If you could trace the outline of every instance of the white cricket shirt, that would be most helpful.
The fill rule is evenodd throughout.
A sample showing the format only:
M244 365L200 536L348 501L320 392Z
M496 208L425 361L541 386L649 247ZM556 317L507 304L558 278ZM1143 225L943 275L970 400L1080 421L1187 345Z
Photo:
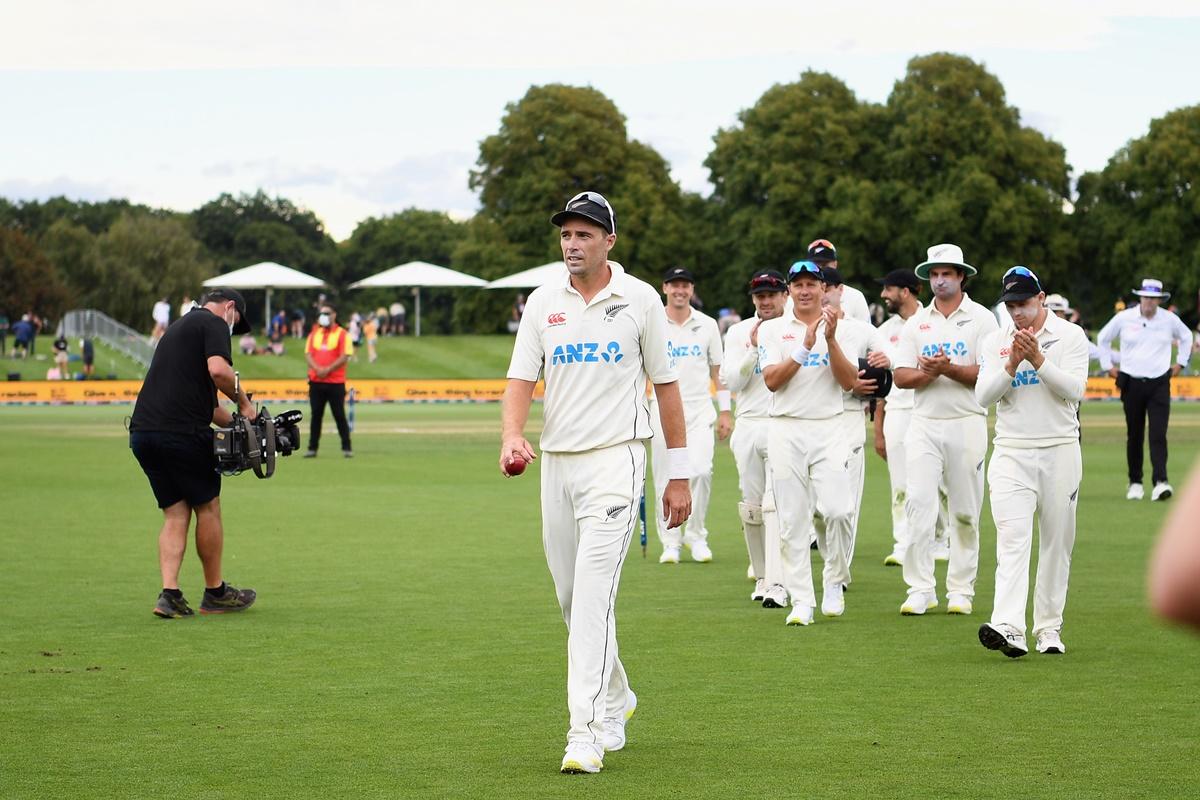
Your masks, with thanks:
M772 394L769 413L773 417L791 417L803 419L827 419L839 416L843 412L842 388L835 378L831 369L827 344L823 331L818 330L814 344L805 362L785 385ZM763 369L791 358L793 351L802 346L808 326L795 318L794 314L786 314L779 318L764 322L759 328L758 337L761 350L760 363Z
M1118 313L1101 330L1097 336L1100 366L1105 372L1113 366L1109 347L1115 338L1120 338L1120 371L1139 378L1153 378L1161 376L1170 369L1172 343L1178 343L1177 362L1186 368L1190 360L1192 339L1190 330L1174 313L1159 307L1152 318L1142 316L1139 306L1134 306Z
M772 394L766 387L762 377L759 359L761 348L750 344L750 333L759 320L756 316L735 324L728 329L725 336L723 361L720 372L720 380L735 396L735 418L768 418Z
M892 363L894 369L897 359L900 336L905 320L898 314L894 314L886 319L877 329L884 342L884 351ZM886 399L886 410L909 410L913 409L915 389L902 389L893 385Z
M1089 366L1089 340L1079 326L1048 313L1045 323L1036 335L1045 362L1036 371L1026 359L1021 362L1011 377L1006 370L1014 334L1013 323L986 336L980 345L980 373L975 389L976 400L985 407L997 403L994 444L1001 446L1020 448L1037 448L1073 443L1079 440L1078 405L1084 394Z
M665 320L669 352L675 361L682 401L685 406L712 402L711 383L711 366L721 366L723 358L722 342L717 321L694 308L683 324L675 324L666 314L666 310L660 306Z
M540 448L547 452L576 453L603 448L638 439L648 439L652 436L645 390L646 377L656 384L674 382L677 377L667 345L665 318L657 290L625 272L621 265L610 260L611 280L589 303L571 286L568 273L537 289L529 296L516 338L507 378L532 381L545 376L544 425Z
M964 293L961 303L949 317L942 316L932 301L907 320L902 328L894 368L918 368L918 356L931 357L936 355L940 346L953 364L963 366L976 365L978 358L979 346L984 336L999 329L996 320L989 309L973 301ZM973 389L941 374L930 384L915 390L913 412L926 418L951 419L974 415L986 415L986 410L976 401Z

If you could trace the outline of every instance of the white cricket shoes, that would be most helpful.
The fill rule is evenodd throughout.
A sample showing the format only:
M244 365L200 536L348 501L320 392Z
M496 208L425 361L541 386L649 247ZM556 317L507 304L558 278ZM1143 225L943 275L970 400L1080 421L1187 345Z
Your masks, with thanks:
M886 566L903 566L904 554L904 549L898 546L893 549L892 553L885 557L883 564Z
M756 580L754 589L751 596L752 601L761 603L764 599L766 588L765 580L760 578Z
M900 613L905 616L922 615L938 606L938 601L935 593L931 592L914 592L909 594L905 601L900 608Z
M839 581L838 583L825 584L821 605L821 612L823 616L830 617L837 617L842 615L845 610L845 603L843 593L843 586Z
M626 725L636 711L637 705L637 698L633 691L629 690L627 696L626 704L622 711L616 716L606 717L603 722L604 733L602 739L603 748L607 752L622 750L626 743Z
M659 564L680 564L680 547L665 547L659 559Z
M812 624L814 620L814 609L810 606L793 606L791 611L785 621L786 626L797 625L806 626Z
M713 553L705 541L701 540L697 540L687 544L693 561L701 563L707 563L713 561Z
M947 613L954 615L970 615L973 610L972 598L966 596L961 594L953 593L947 595Z
M768 587L765 591L763 597L762 604L764 608L785 608L788 604L788 594L785 588L780 584L776 583Z
M1059 631L1050 629L1038 632L1036 639L1036 648L1039 653L1044 654L1065 654L1066 649L1061 639Z
M560 772L573 774L586 773L599 773L603 767L603 754L601 749L595 745L577 742L567 744L566 752L562 761Z
M1151 501L1158 501L1170 499L1173 493L1173 489L1169 483L1165 482L1159 482L1154 485L1151 495Z
M1126 500L1142 500L1144 497L1144 491L1142 483L1131 483L1127 491L1126 496Z
M989 622L979 626L978 637L981 644L989 650L998 650L1010 658L1017 658L1028 654L1028 649L1024 634L1020 632L1012 625L1006 623L994 624Z

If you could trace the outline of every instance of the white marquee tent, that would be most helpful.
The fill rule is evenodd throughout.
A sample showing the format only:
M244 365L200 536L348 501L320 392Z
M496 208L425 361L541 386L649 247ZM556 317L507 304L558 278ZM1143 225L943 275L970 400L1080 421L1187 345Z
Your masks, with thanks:
M425 262L415 261L393 267L351 284L349 288L413 287L415 299L415 336L421 336L421 324L420 287L465 287L478 288L486 286L486 282L474 276Z
M507 289L536 288L562 275L566 269L565 263L561 261L556 261L532 268L500 278L487 284L486 289Z
M263 325L269 325L271 316L271 297L273 289L321 288L326 285L324 281L295 269L272 262L263 262L211 278L203 282L204 287L227 287L237 289L265 289L266 293Z

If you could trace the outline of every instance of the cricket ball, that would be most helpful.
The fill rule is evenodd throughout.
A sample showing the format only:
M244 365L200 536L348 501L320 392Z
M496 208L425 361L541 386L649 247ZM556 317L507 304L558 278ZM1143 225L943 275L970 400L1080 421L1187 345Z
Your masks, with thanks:
M505 462L505 471L508 476L519 476L525 471L527 464L524 458L519 455L515 455Z

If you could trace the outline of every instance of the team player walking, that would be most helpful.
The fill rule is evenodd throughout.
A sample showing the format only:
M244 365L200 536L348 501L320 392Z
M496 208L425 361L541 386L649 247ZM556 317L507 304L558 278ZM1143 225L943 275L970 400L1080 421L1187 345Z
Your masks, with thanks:
M531 294L518 330L503 403L499 469L538 457L524 432L537 380L545 380L541 481L542 541L566 627L568 727L562 772L594 773L602 770L606 753L621 750L638 701L618 652L615 608L621 572L635 528L646 479L646 439L653 443L654 507L664 563L677 564L686 545L694 562L714 559L705 517L712 484L714 438L730 438L740 488L738 510L755 585L751 598L767 607L787 607L787 625L812 625L817 605L809 546L814 531L822 562L820 611L826 618L844 615L862 490L865 397L875 397L874 445L890 470L894 548L885 563L901 564L907 592L900 614L919 617L940 606L933 568L940 507L945 501L949 554L945 591L947 613L973 614L986 468L998 556L991 618L977 629L981 645L1014 658L1027 654L1028 578L1036 516L1039 542L1031 628L1040 654L1065 654L1062 632L1082 470L1077 409L1086 383L1090 344L1081 328L1049 312L1037 274L1020 265L1005 273L999 299L1008 313L1005 326L964 291L975 271L955 244L935 244L915 271L895 270L879 282L892 317L879 330L851 316L832 244L821 238L784 274L757 270L748 284L756 315L731 327L722 346L716 322L692 307L695 277L685 266L666 271L660 295L607 257L616 242L616 215L608 201L596 192L581 192L554 216L568 273ZM1156 484L1165 484L1165 452L1151 432ZM1142 367L1134 351L1129 369L1163 375L1162 357ZM987 408L996 406L994 449L988 463ZM877 378L894 369L895 386L886 398ZM1140 459L1134 464L1131 421L1130 481L1140 480ZM925 280L933 292L927 306L917 296ZM1150 329L1155 308L1143 309L1141 327ZM1127 321L1126 345L1139 342ZM1141 394L1126 405L1142 413ZM1166 294L1148 281L1144 292Z

